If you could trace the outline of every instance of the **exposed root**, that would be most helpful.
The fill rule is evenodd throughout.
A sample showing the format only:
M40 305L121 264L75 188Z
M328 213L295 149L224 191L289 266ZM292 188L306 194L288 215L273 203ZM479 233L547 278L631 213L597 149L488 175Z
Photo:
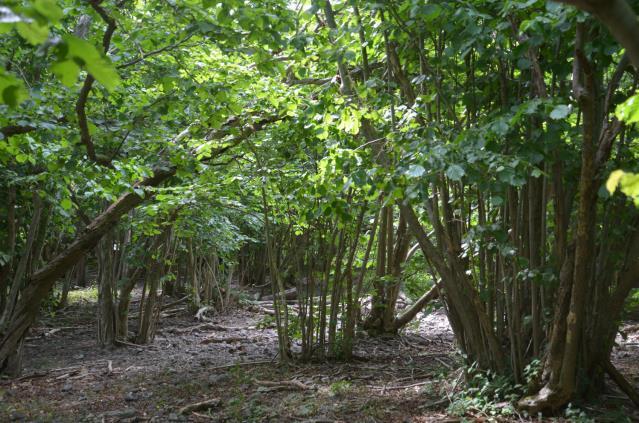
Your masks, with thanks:
M526 397L522 399L518 402L518 408L529 413L531 415L536 415L539 413L550 413L555 411L565 405L570 398L570 394L562 390L555 389L546 385L535 395Z

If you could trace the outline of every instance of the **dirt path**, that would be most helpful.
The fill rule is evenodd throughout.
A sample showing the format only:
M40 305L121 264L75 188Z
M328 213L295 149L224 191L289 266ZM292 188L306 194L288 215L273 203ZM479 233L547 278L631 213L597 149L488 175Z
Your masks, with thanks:
M113 349L103 349L96 346L94 308L86 305L73 307L63 314L43 321L32 333L25 347L25 376L16 380L0 381L0 421L90 422L115 421L203 421L344 422L402 422L461 421L445 414L450 398L446 395L461 385L460 357L455 353L451 332L443 312L437 311L421 319L402 335L394 338L377 338L359 337L354 352L359 359L351 363L340 362L297 364L284 368L277 365L276 333L263 314L242 308L204 322L198 322L188 312L162 319L154 344L143 347L129 345ZM632 345L623 345L615 357L625 367L638 352ZM180 413L183 406L213 399L205 410ZM629 344L636 343L635 332L631 332Z

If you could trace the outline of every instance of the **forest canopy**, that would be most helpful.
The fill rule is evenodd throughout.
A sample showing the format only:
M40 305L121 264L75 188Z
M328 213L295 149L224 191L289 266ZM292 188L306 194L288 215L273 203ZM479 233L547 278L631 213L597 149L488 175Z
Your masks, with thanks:
M246 287L261 287L269 294L277 331L279 361L352 359L359 332L394 336L435 300L444 308L465 366L506 379L521 388L511 402L531 415L556 412L573 400L601 394L607 376L639 406L636 383L622 374L610 359L619 328L639 289L639 150L637 146L639 41L636 1L358 0L5 0L0 7L0 371L15 376L21 372L24 341L40 315L65 307L73 286L97 286L97 344L103 346L152 343L164 298L186 298L193 315L209 308L223 314ZM141 292L135 326L129 324L131 301ZM408 296L409 307L398 306Z

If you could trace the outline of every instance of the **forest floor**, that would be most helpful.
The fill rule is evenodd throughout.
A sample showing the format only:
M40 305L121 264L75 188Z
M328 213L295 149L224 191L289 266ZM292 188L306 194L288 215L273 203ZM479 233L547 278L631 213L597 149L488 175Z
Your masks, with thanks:
M106 350L96 346L95 303L79 302L54 315L43 318L30 335L25 346L25 370L21 378L0 381L0 421L87 422L182 421L364 422L526 421L515 412L506 416L507 403L486 407L480 412L476 398L459 395L462 384L461 357L455 352L452 333L442 309L423 316L398 337L382 338L359 337L355 347L356 360L350 362L294 363L285 368L277 364L277 337L270 317L259 307L241 306L203 322L197 320L181 306L163 311L154 343L147 346L126 345ZM627 324L614 355L614 362L630 381L639 382L639 325ZM599 421L620 421L619 417L626 416L628 421L639 421L639 414L619 392L611 391L599 406L585 409ZM184 406L209 400L201 411L186 411ZM456 402L463 410L465 417L454 417ZM561 418L553 421L575 421Z

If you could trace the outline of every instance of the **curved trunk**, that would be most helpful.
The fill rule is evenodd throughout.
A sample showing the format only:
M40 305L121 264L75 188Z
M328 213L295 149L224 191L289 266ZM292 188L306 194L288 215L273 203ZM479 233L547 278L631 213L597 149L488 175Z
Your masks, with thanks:
M107 231L115 225L120 217L136 206L143 202L143 198L133 191L124 195L91 222L80 236L47 264L32 274L26 283L26 287L21 293L14 310L0 334L0 374L6 371L9 358L15 355L28 330L36 319L41 302L48 295L56 281L83 256L94 247ZM139 183L136 187L156 186L175 174L175 168L158 168L152 176Z

